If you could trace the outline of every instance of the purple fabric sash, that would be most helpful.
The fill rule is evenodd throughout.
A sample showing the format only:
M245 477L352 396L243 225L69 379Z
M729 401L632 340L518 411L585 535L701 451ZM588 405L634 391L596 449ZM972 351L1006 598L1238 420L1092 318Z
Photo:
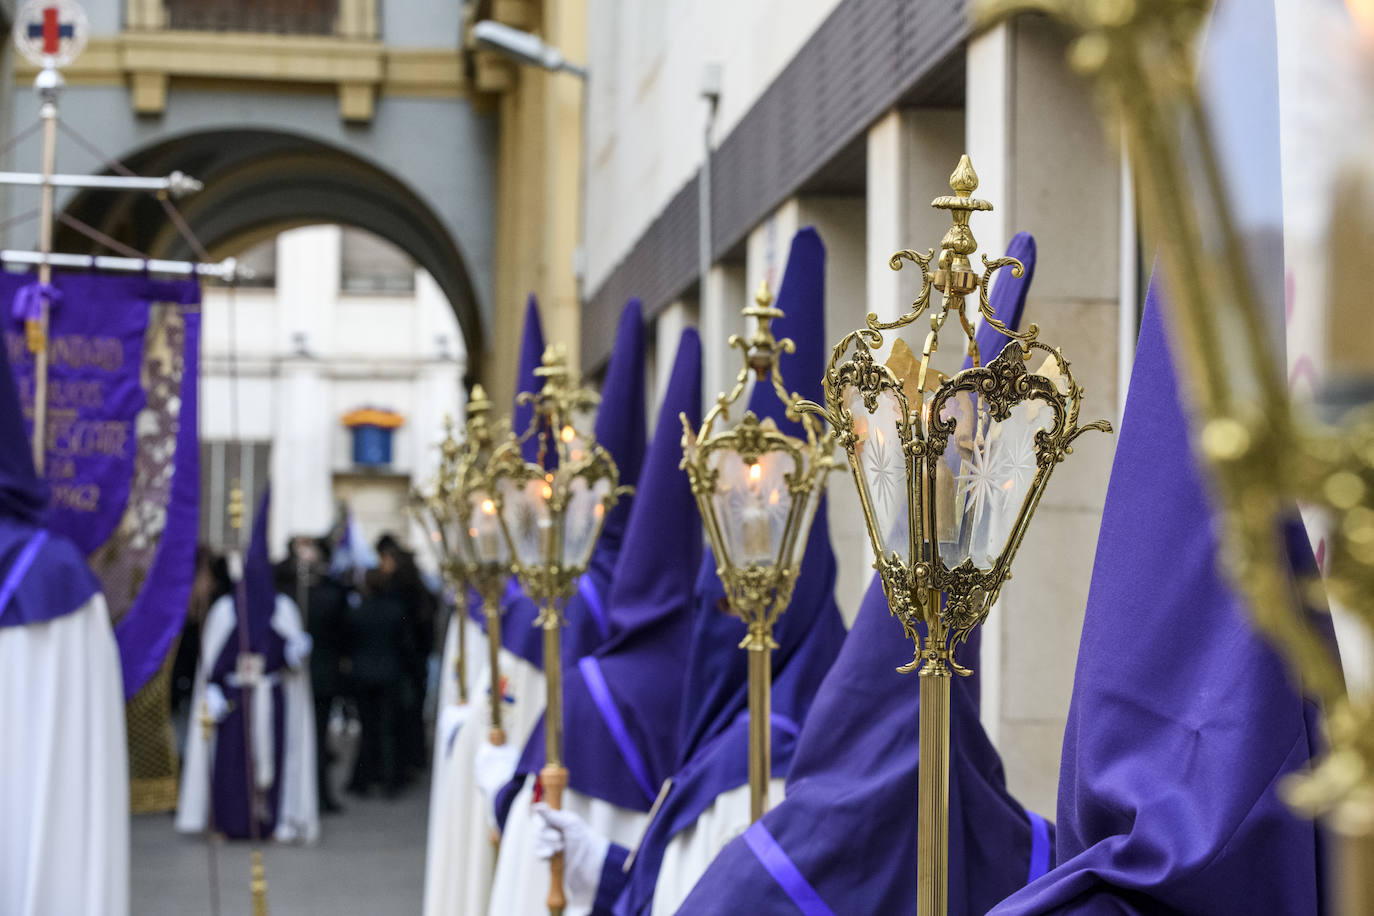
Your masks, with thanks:
M601 597L590 575L585 574L579 577L578 591L584 600L585 604L593 619L603 640L609 638L609 626L605 607Z
M744 834L745 843L754 853L763 867L796 905L804 916L835 916L834 911L829 907L803 875L770 833L762 821L756 821Z
M648 768L634 741L630 735L621 714L616 706L598 662L594 656L585 656L577 663L593 700L639 788L644 792L646 799L652 802L656 795L648 774Z
M17 560L10 569L0 589L0 618L2 618L19 586L36 558L40 549L49 537L48 531L39 529L26 544Z
M1027 884L1033 882L1048 872L1050 865L1050 840L1048 824L1043 817L1032 811L1026 810L1031 826L1031 846Z

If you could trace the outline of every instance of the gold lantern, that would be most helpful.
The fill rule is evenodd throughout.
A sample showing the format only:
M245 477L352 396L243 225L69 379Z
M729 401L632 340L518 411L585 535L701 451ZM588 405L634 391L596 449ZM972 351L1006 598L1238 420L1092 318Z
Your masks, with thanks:
M788 392L780 371L779 357L795 348L791 339L775 339L770 323L782 317L765 283L743 315L756 320L756 330L748 338L732 335L729 346L741 350L744 364L731 391L721 394L696 431L684 420L684 462L731 610L745 622L748 632L738 647L748 651L749 765L751 816L755 821L766 811L771 765L770 722L771 690L771 651L778 646L772 635L774 623L790 602L811 525L824 488L825 474L835 466L830 454L833 444L814 415L797 413L800 396ZM787 434L770 418L760 419L748 410L734 426L725 427L731 406L741 398L752 375L756 385L770 385L790 417L801 421L805 438Z
M887 600L917 648L915 660L901 670L918 672L920 683L918 834L918 914L943 916L947 902L950 676L971 673L955 660L955 649L987 618L1054 468L1072 451L1073 440L1089 429L1111 431L1106 421L1078 425L1081 392L1061 352L1038 341L1036 325L1019 334L999 322L989 305L988 288L993 273L1008 266L1018 277L1024 267L1013 257L983 258L981 272L969 260L978 248L968 222L974 212L992 210L991 203L971 197L979 182L967 156L962 157L950 180L954 195L936 198L931 206L949 211L954 222L935 252L900 251L889 260L893 270L912 262L921 270L921 288L911 310L889 323L868 314L866 326L845 336L835 348L824 379L825 406L808 403L802 409L825 416L847 454ZM949 316L957 314L974 366L947 378L929 365ZM969 296L984 320L1012 339L1000 353L982 366L965 305ZM929 328L919 358L898 333L929 313ZM932 288L942 294L939 306L931 305Z
M480 514L496 518L513 570L526 592L541 608L534 625L542 629L546 687L545 740L546 762L540 776L548 805L559 809L568 774L562 763L563 737L561 639L564 608L587 566L607 515L627 489L619 485L619 471L610 453L595 441L591 423L598 396L572 378L562 347L550 346L535 374L544 380L539 392L521 394L520 400L533 406L531 427L496 447L486 474ZM562 853L551 860L550 912L561 913L566 901L562 889ZM522 444L537 442L533 462L522 457Z

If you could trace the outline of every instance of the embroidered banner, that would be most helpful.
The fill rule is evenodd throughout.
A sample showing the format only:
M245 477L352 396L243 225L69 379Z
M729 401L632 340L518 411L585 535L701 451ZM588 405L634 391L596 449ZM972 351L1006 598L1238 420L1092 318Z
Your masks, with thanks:
M111 612L123 665L125 696L129 699L157 672L181 628L190 594L198 529L199 482L197 421L200 291L196 281L161 282L139 275L94 274L55 274L50 308L47 442L44 470L53 494L48 528L76 543L100 580ZM31 430L35 363L25 340L22 316L13 307L31 300L36 289L33 276L0 273L5 341Z

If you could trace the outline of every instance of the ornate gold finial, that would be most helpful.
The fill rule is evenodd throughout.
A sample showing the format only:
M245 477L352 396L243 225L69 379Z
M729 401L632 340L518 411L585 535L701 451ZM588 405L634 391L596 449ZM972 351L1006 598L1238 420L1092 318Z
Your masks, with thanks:
M768 281L764 278L755 294L754 298L757 308L762 309L769 309L773 301L773 296Z
M561 343L555 343L547 346L542 357L540 366L533 371L535 376L546 380L545 387L555 387L568 379L569 375L567 351L565 346Z
M485 414L490 410L492 405L482 385L479 383L473 385L469 398L468 405L468 413L470 416L476 414Z
M943 237L933 286L947 295L967 294L978 288L978 276L971 267L969 258L977 249L977 243L969 226L972 211L992 211L992 203L971 196L979 183L968 154L963 154L950 178L950 186L956 195L939 197L932 201L931 207L950 211L953 224Z
M768 378L781 352L791 349L791 341L777 341L771 330L771 321L784 317L784 312L772 305L774 299L768 283L764 278L754 296L754 304L743 309L744 317L757 319L755 329L749 337L736 345L737 338L731 337L731 344L743 347L748 368L760 381Z

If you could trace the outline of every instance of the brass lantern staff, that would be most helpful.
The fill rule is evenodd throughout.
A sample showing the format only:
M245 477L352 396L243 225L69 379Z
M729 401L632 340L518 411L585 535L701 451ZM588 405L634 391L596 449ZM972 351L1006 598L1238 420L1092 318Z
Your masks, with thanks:
M722 393L697 432L691 428L684 413L683 468L687 471L731 611L744 621L748 632L738 647L748 651L749 766L751 819L757 821L767 809L771 762L771 651L779 646L773 638L774 623L790 602L812 521L823 490L825 474L835 466L829 452L834 445L815 416L796 412L800 396L786 390L779 366L780 355L794 351L793 340L774 338L770 322L782 318L765 283L743 314L757 321L754 333L747 338L732 334L728 344L741 351L744 364L730 393ZM742 395L752 374L758 385L770 385L791 419L800 420L806 439L784 433L770 417L761 421L749 410L734 427L717 431L716 423L728 421L730 408Z
M941 241L939 255L902 250L889 260L894 270L907 260L920 268L922 287L910 311L889 323L869 313L865 327L849 333L836 345L824 379L825 407L807 402L800 409L826 417L848 455L887 601L918 649L914 660L900 670L919 673L918 915L943 916L947 908L950 691L952 674L972 673L954 660L954 651L988 615L1055 466L1071 452L1074 440L1088 429L1111 430L1104 420L1078 426L1081 393L1061 352L1037 341L1038 328L1016 333L996 319L988 299L989 280L997 270L1009 266L1017 277L1024 268L1014 257L983 258L981 274L969 261L978 247L968 224L973 211L991 211L991 203L971 197L979 181L967 156L963 156L950 179L955 195L936 198L931 206L949 211L954 223ZM940 332L951 313L958 316L974 366L948 378L930 368ZM965 304L971 295L984 320L1011 339L999 355L982 367ZM912 324L928 311L931 324L918 363L908 343L891 333ZM885 364L874 359L889 337L894 338ZM1025 365L1039 350L1044 363L1033 373ZM939 307L930 305L932 287L943 295Z
M1341 838L1335 889L1342 914L1374 912L1374 703L1366 692L1349 692L1335 648L1313 627L1291 584L1292 567L1279 528L1299 502L1326 514L1331 523L1325 587L1369 632L1374 630L1374 414L1368 405L1344 412L1332 425L1295 411L1265 328L1264 309L1248 272L1236 216L1228 203L1219 153L1212 141L1197 87L1197 38L1213 5L1207 0L1136 3L1086 2L1082 0L983 0L977 13L981 27L1023 11L1048 14L1067 24L1076 35L1068 50L1071 67L1095 81L1113 128L1118 121L1132 161L1146 235L1157 245L1168 290L1169 325L1178 342L1197 451L1208 468L1223 522L1219 528L1232 581L1246 597L1258 628L1282 651L1304 691L1322 703L1330 748L1309 773L1288 778L1283 787L1289 803L1308 816L1322 816ZM1330 228L1331 312L1367 302L1367 271L1374 236L1362 208L1368 188L1341 187ZM1319 591L1322 583L1310 581L1306 592Z
M567 367L566 354L559 345L547 348L536 376L545 379L539 392L522 394L519 401L533 405L532 425L517 438L513 434L495 450L489 467L490 500L507 546L514 571L527 594L540 605L540 614L533 624L543 630L543 657L546 682L545 763L540 775L547 804L558 810L569 777L562 763L563 733L561 642L564 608L575 592L578 579L584 573L608 512L628 489L620 487L618 470L612 456L595 441L589 420L598 399L594 392L579 386ZM566 903L563 888L563 859L561 851L551 858L548 906L552 915L560 916ZM520 446L532 438L539 442L535 461L525 461Z
M455 672L459 702L468 703L466 666L467 650L465 633L467 564L454 534L453 515L447 482L453 474L463 447L454 437L452 418L445 418L445 438L440 443L440 464L429 492L412 489L410 508L413 516L421 526L431 546L445 591L452 595L453 609L450 625L458 627Z
M481 597L486 624L489 673L489 742L495 746L504 745L506 738L502 723L502 696L499 653L501 644L501 595L510 572L510 552L498 518L489 468L495 449L495 441L504 434L504 420L494 424L489 418L492 405L481 385L475 385L468 403L463 454L445 478L446 500L454 518L457 537L466 560L466 577Z

